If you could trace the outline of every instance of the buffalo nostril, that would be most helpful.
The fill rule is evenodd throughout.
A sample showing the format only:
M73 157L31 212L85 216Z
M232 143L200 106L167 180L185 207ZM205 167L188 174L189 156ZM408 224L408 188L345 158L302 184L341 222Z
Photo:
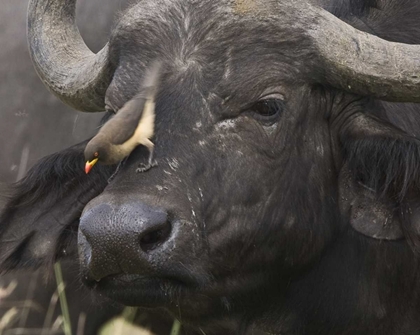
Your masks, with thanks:
M171 225L169 222L165 222L165 223L147 231L140 237L140 246L143 251L147 253L155 249L164 244L170 235L171 231Z

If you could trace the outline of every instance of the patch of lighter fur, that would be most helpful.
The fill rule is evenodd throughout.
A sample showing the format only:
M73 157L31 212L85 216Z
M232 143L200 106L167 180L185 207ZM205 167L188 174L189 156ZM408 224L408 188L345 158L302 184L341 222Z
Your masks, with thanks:
M173 171L177 171L177 170L179 167L179 163L177 159L173 158L174 159L169 159L167 160L168 164Z
M194 131L201 132L202 124L202 122L200 121L198 122L196 122L195 127L193 129Z
M277 122L272 125L267 127L264 127L265 130L267 134L271 136L272 135L276 133L278 126Z
M202 102L208 115L212 115L211 110L211 108L209 102L206 98L199 89L198 91L202 99Z
M285 229L289 229L293 226L295 225L296 221L296 217L291 215L287 217L285 221L284 228Z
M184 51L181 51L181 55L180 56L175 58L174 60L174 64L180 73L185 72L192 67L194 67L200 70L199 63L194 57L195 56L188 56L184 54Z
M229 48L227 56L226 64L225 69L223 76L224 79L227 80L229 79L232 73L232 48Z
M187 33L189 33L191 24L191 19L189 14L188 12L184 18L184 28Z
M318 145L317 147L316 145L316 151L322 158L324 155L325 151L323 146L322 145Z
M190 192L188 189L187 193L187 197L191 207L191 211L192 219L195 225L197 225L197 218L195 210L194 211L193 200ZM194 229L193 232L194 234Z
M219 122L216 126L216 128L220 130L228 130L232 129L236 127L236 124L235 120L231 119L227 120L226 120Z
M197 45L192 46L190 42L193 38L194 31L191 25L192 20L188 12L183 18L183 27L178 28L179 34L179 40L181 43L179 52L174 55L173 61L174 65L179 72L185 72L192 68L200 73L201 69L200 63L197 57L200 47Z
M234 11L239 14L246 14L257 9L257 4L255 0L235 0L235 6Z
M187 195L187 197L191 205L193 203L192 200L192 198L190 193L188 190Z
M198 188L201 200L202 202L204 200L203 189L202 191L201 187Z

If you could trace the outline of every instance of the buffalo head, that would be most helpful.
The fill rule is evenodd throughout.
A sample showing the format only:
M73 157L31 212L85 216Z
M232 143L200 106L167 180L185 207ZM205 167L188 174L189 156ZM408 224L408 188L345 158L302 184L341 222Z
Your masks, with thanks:
M389 42L350 26L327 11L306 1L192 1L140 0L120 17L108 45L96 55L87 50L74 24L74 0L53 1L32 0L29 9L29 42L34 64L42 80L61 99L79 110L117 112L123 105L139 92L139 84L153 62L162 63L160 82L156 96L155 155L158 166L145 173L136 173L136 166L148 156L141 146L117 166L104 166L84 177L83 143L41 161L17 186L1 218L0 241L2 270L45 264L71 252L72 240L77 231L82 281L94 290L126 305L166 308L182 320L200 327L209 333L225 333L257 325L278 333L311 334L325 330L325 334L383 333L395 319L384 320L394 305L420 306L415 294L420 294L417 251L417 203L420 155L418 140L389 121L386 104L379 101L418 102L420 98L419 46ZM412 317L404 324L407 329L416 329L419 318ZM403 307L418 316L420 309ZM405 273L400 284L398 271Z

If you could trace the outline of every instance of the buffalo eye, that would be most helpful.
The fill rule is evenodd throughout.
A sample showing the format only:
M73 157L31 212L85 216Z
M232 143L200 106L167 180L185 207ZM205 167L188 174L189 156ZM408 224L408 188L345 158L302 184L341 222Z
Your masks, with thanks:
M245 110L245 113L267 126L270 126L278 120L284 108L284 101L282 95L271 95L261 99L254 103Z

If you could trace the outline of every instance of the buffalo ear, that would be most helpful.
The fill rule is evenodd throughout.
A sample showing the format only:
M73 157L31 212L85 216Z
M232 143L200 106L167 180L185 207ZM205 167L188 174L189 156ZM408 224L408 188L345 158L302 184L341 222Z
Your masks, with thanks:
M400 222L398 207L395 203L378 194L375 190L371 189L357 181L353 178L352 174L348 168L344 167L340 173L340 205L341 213L345 214L353 229L366 236L381 240L396 240L404 238L404 234Z
M107 181L115 168L97 165L88 176L84 171L84 150L87 140L67 149L44 158L35 165L22 180L12 186L0 217L0 272L8 271L16 268L37 267L50 264L67 254L75 252L75 238L80 216L83 209L88 202L102 192L107 185Z
M343 151L343 157L345 162L356 180L379 193L384 194L396 201L401 202L410 191L420 189L420 140L387 122L370 115L360 113L345 124L340 131L339 138Z
M350 223L354 229L363 234L370 237L383 240L394 240L406 237L413 248L413 241L420 240L419 230L420 224L420 216L404 214L409 203L412 209L419 198L420 192L420 141L416 138L407 134L402 130L387 122L370 115L360 113L352 118L339 132L339 137L343 152L343 167L340 173L340 192L342 213L348 213Z

